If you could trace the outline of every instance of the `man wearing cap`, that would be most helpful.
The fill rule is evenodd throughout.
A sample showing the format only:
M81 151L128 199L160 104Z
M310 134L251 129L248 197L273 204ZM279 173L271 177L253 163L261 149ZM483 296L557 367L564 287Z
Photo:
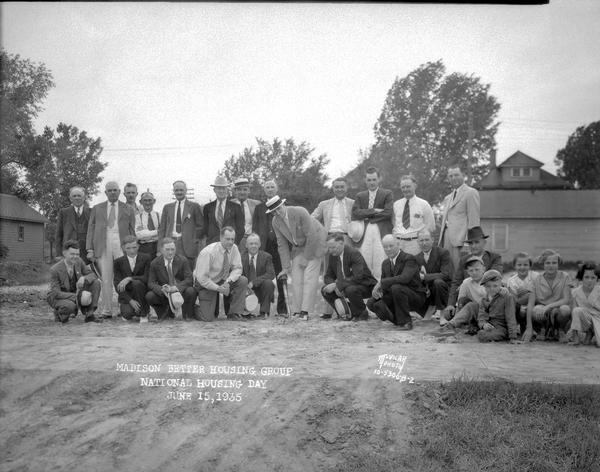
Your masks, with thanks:
M502 277L501 273L495 270L490 270L485 272L480 282L481 285L485 287L486 295L482 300L479 306L478 318L477 318L479 330L477 334L480 342L500 341L510 339L510 343L520 343L517 339L517 323L515 313L515 300L508 290L502 286Z
M114 285L118 295L118 302L120 306L120 314L123 319L129 321L139 319L142 324L148 321L149 306L145 298L147 290L148 276L151 262L153 258L148 254L139 252L139 247L136 236L127 236L124 240L122 248L125 255L119 258L114 261Z
M148 291L146 295L146 302L155 309L159 321L175 317L174 308L179 307L179 302L175 305L174 300L183 298L182 315L184 320L191 321L194 317L194 304L198 291L193 287L192 272L189 266L188 258L176 254L176 242L168 236L160 240L160 249L161 255L151 262L148 277Z
M285 206L285 200L276 195L266 202L268 207L267 212L275 212L272 223L277 239L279 252L282 264L282 270L277 277L281 277L291 275L293 284L292 288L294 293L292 310L292 314L303 320L308 320L310 312L314 310L315 300L322 257L326 251L326 229L302 207L296 206Z
M239 204L242 210L244 221L244 234L238 245L241 251L246 247L246 238L252 233L253 217L256 206L262 203L258 200L248 198L250 191L250 181L246 178L240 178L234 182L234 197L231 201Z
M158 233L159 247L161 239L168 237L175 241L177 254L187 258L190 268L194 266L196 256L203 247L203 236L204 232L203 219L203 212L200 205L187 199L187 186L185 182L178 180L173 183L173 191L176 201L168 204L163 207Z
M207 245L199 254L193 274L194 280L198 282L200 287L198 291L198 308L200 312L198 318L204 321L213 321L218 315L218 298L220 293L227 299L224 303L227 318L231 320L244 320L244 302L247 291L248 281L246 277L242 275L242 265L241 256L235 241L236 237L234 228L226 225L220 232L220 241Z
M325 284L321 290L321 295L333 309L337 299L348 299L349 315L353 321L368 320L369 316L363 299L368 298L377 282L371 273L360 251L346 244L344 235L340 233L334 233L327 236L328 267L324 277ZM322 318L331 318L331 316L322 315Z
M155 201L154 195L148 191L142 194L140 200L142 207L142 211L136 214L136 234L139 244L139 252L150 255L151 259L159 255L157 246L158 238L158 229L160 225L160 220L158 212L154 211L153 208Z
M382 244L387 258L382 262L381 275L381 281L375 285L372 291L372 297L368 300L367 305L382 321L389 321L396 325L399 330L411 330L413 326L410 311L417 311L422 317L426 309L425 303L426 294L419 275L419 267L414 256L400 250L400 241L392 235L388 234L382 238Z
M245 233L245 222L243 213L240 205L228 198L228 192L229 184L225 177L218 175L215 180L215 183L210 185L213 187L217 200L212 201L204 206L204 225L207 245L220 241L221 233L222 228L229 226L234 228L236 235L235 244L239 244Z
M246 240L246 251L241 254L243 274L248 280L248 289L252 290L258 299L260 306L260 317L270 316L270 306L273 300L275 286L273 282L276 276L272 261L271 255L264 251L260 250L261 243L260 238L256 233L251 233Z
M281 261L277 245L277 237L272 226L273 213L267 213L267 204L262 202L255 207L253 218L253 231L259 236L261 243L261 249L271 255L276 275L282 271ZM285 314L287 310L283 285L285 281L281 278L277 278L277 314ZM268 180L263 185L263 190L268 200L277 195L278 191L278 186L274 180Z
M105 186L106 202L99 203L92 208L89 221L86 242L88 260L92 262L98 261L102 282L102 291L100 305L103 317L112 319L113 281L113 269L114 259L123 256L121 245L127 235L135 235L135 214L129 206L118 200L120 193L118 182L110 181Z
M136 184L131 183L127 182L124 187L123 191L126 201L125 203L133 210L136 216L143 211L142 205L136 204L136 199L138 192Z
M396 201L393 206L393 235L400 240L400 246L402 251L416 256L420 251L418 243L418 232L424 230L433 231L435 228L435 221L433 211L431 207L427 201L415 195L416 187L416 180L414 176L410 175L405 175L400 178L400 188L404 197Z
M100 282L90 268L86 266L79 256L80 252L79 243L75 240L68 240L63 243L62 260L53 265L50 269L50 289L46 300L54 310L55 320L64 323L68 322L71 315L76 315L79 307L87 322L98 322L94 314L97 307L101 288Z
M80 249L80 256L84 263L88 265L86 246L86 241L87 231L90 213L90 209L86 202L85 191L82 187L75 186L70 189L69 197L71 205L61 209L58 213L55 241L56 247L56 259L59 260L62 256L63 244L68 240L78 240Z
M460 258L455 270L450 288L446 312L450 311L456 305L458 290L464 279L468 276L466 266L467 259L474 255L482 259L484 267L484 271L494 269L502 274L503 266L500 254L493 253L485 249L486 240L489 236L485 235L481 227L477 226L468 230L466 239L464 242L469 244L470 254L465 255ZM446 314L451 316L451 313Z
M381 269L385 256L381 241L385 235L392 233L393 197L392 191L379 187L380 177L378 169L370 166L366 171L365 182L368 190L357 193L352 212L352 220L363 222L362 235L358 234L354 240L360 246L360 250L368 266L375 278L379 280L381 276Z
M478 191L465 183L465 178L459 165L454 165L448 168L448 178L453 191L444 198L442 205L444 209L442 224L438 245L443 247L449 251L455 268L459 268L459 262L461 255L461 250L465 240L468 230L480 226L480 199Z

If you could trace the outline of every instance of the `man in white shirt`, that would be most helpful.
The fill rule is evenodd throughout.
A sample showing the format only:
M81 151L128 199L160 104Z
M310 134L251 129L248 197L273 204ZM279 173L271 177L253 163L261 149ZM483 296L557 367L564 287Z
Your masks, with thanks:
M160 220L158 212L153 210L155 199L152 193L148 192L144 192L140 199L143 210L136 215L136 234L139 244L139 251L143 253L148 254L153 258L159 255L157 246L158 236L158 231Z
M218 298L220 294L229 299L228 303L224 302L227 318L231 320L244 320L244 304L248 281L242 274L243 270L240 253L235 243L235 230L231 226L226 226L221 229L221 241L207 245L198 256L193 274L195 280L199 285L198 302L199 318L205 321L213 321L218 315Z
M237 203L241 206L244 220L244 234L237 247L244 249L246 246L246 238L252 233L253 217L256 206L262 203L258 200L249 198L250 190L250 181L246 178L240 178L234 182L233 192L235 197L230 201Z
M329 234L340 233L345 235L345 240L346 244L352 244L347 235L348 226L351 220L354 200L347 197L347 182L345 178L339 177L332 182L332 189L334 194L334 198L322 201L310 215L322 223Z
M400 242L400 247L402 251L416 256L420 251L418 243L418 232L425 229L432 232L435 228L435 221L432 208L426 200L420 198L415 195L416 187L416 180L414 176L410 175L401 176L400 183L400 187L404 197L396 201L393 206L393 234Z

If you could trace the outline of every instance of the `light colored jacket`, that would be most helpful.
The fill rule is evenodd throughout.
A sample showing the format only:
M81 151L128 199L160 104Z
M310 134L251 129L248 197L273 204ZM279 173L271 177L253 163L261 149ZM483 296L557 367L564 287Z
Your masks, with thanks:
M446 196L443 202L444 211L440 235L439 246L443 245L444 235L446 232L453 247L463 247L467 234L467 230L476 226L480 226L480 198L477 190L464 184L457 189L456 198L452 202L453 192Z
M86 250L93 250L95 258L100 258L106 249L107 211L107 201L94 206L91 211L88 227L86 242ZM135 236L135 216L134 212L129 206L118 200L118 219L117 223L121 245L126 236L131 235Z
M319 203L316 209L312 212L311 216L316 219L324 225L325 229L329 232L331 227L331 221L333 210L333 206L335 202L336 198L334 198L323 201ZM346 210L346 226L350 223L352 215L352 208L355 200L350 198L346 197L344 199Z

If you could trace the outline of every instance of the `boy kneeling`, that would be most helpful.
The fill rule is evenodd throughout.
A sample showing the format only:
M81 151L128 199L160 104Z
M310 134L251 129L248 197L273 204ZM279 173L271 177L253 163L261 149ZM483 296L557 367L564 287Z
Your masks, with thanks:
M510 339L510 343L520 343L517 340L517 325L515 315L515 302L513 297L507 289L502 286L502 276L497 270L490 270L485 272L480 282L481 285L485 287L486 295L482 300L479 307L478 322L479 330L477 334L480 342L499 341Z

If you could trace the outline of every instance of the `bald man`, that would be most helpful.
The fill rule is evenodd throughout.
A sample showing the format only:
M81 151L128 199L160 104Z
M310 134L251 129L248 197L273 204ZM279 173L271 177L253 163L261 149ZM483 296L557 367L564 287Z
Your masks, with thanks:
M113 312L113 270L114 260L123 255L121 247L125 237L130 235L135 236L135 215L133 210L126 204L118 200L120 193L119 183L111 181L106 183L105 188L106 201L96 205L91 210L86 240L87 258L92 262L97 261L100 269L102 281L102 288L100 306L101 315L105 318L112 318Z

